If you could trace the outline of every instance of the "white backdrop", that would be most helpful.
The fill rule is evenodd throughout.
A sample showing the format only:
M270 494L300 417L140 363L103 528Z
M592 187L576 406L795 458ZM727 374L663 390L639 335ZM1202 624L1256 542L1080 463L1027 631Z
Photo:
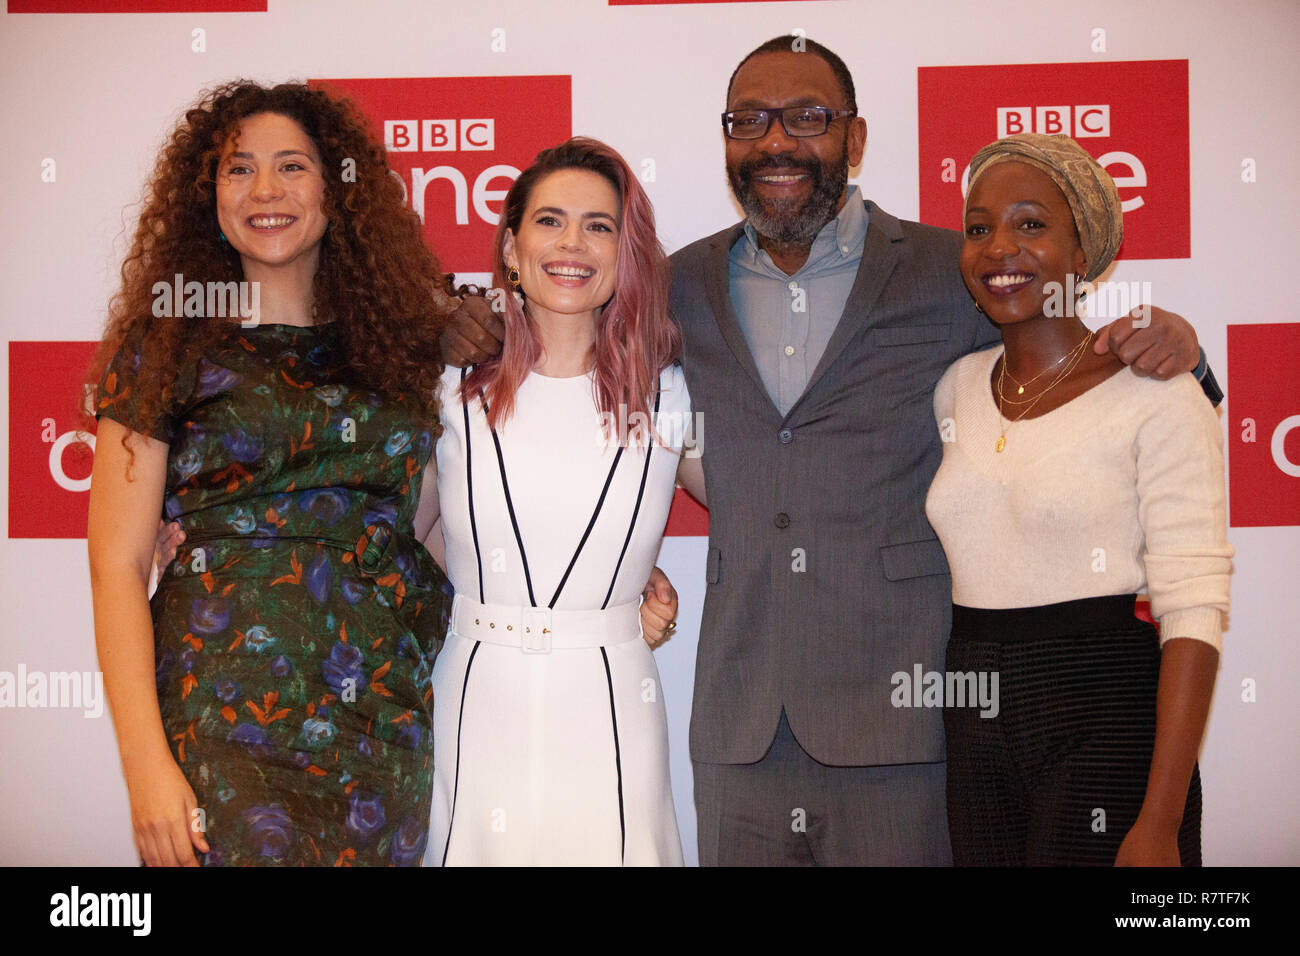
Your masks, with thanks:
M573 131L607 140L635 167L654 158L657 178L647 184L669 252L741 218L726 185L718 120L728 77L741 55L765 39L801 28L845 57L870 131L866 158L854 177L866 196L903 218L918 217L917 68L923 66L1187 59L1189 63L1192 258L1142 262L1140 276L1157 290L1156 303L1191 319L1229 397L1225 329L1231 323L1296 321L1294 225L1300 217L1300 144L1294 103L1300 91L1300 6L1289 0L1235 4L1160 0L1090 3L967 2L885 3L869 0L609 6L603 0L432 2L420 0L273 0L265 13L2 15L0 21L0 116L5 162L0 187L0 321L6 341L98 339L141 186L180 110L203 87L244 75L266 81L328 77L572 75ZM1204 856L1208 864L1300 864L1299 708L1290 682L1300 670L1299 528L1231 528L1236 555L1232 613L1202 763L1205 793ZM72 710L0 709L0 864L134 864L126 794L110 721ZM6 534L0 552L0 671L96 669L84 540L14 539ZM661 560L682 593L681 632L658 655L669 710L675 791L687 859L695 862L695 832L686 737L703 582L704 538L671 538ZM12 437L4 415L0 473L7 475ZM1242 157L1256 159L1259 181L1242 186ZM57 182L41 182L41 162L57 157ZM1093 29L1106 30L1107 52L1092 52ZM1113 279L1136 277L1135 263L1120 262ZM1242 701L1242 680L1256 681L1257 700ZM206 51L192 51L194 28L206 30ZM504 30L505 51L492 51L493 31Z

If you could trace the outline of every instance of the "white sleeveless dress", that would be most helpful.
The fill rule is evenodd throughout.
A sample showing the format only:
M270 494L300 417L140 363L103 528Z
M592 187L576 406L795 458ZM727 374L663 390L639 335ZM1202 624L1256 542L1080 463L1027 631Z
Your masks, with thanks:
M670 784L665 708L657 667L640 631L639 597L659 552L691 403L679 365L661 372L656 428L661 444L632 443L621 451L603 437L590 374L569 379L530 375L520 387L513 416L493 435L478 398L464 406L457 394L463 371L449 367L441 382L443 432L437 443L438 486L450 581L457 593L449 634L434 666L434 796L426 865L683 865Z

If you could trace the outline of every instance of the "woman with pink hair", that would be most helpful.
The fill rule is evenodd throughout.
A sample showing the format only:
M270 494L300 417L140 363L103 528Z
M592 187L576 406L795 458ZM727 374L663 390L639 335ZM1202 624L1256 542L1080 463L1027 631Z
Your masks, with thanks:
M543 153L516 181L506 198L494 245L494 307L504 315L505 345L501 355L470 369L448 368L440 382L443 432L436 449L436 495L422 495L416 525L432 526L425 543L448 574L456 593L447 639L434 668L435 792L427 863L450 865L682 865L682 856L669 781L665 708L652 653L643 638L637 602L660 546L677 478L703 502L703 467L690 446L690 400L677 359L681 335L668 313L668 264L655 234L651 203L623 159L606 144L576 137Z

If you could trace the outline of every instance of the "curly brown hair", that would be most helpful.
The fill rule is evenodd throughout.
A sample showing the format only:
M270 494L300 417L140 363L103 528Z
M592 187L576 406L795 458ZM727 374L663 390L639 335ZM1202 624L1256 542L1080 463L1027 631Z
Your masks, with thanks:
M222 283L244 279L238 252L221 240L216 208L216 172L223 151L244 118L261 113L279 114L295 121L313 141L321 158L325 184L323 210L328 221L313 285L314 321L337 323L344 355L362 383L405 405L420 424L440 433L435 387L444 368L437 340L456 305L451 282L425 242L417 215L406 206L401 181L390 173L383 146L370 135L366 121L352 101L302 84L285 83L270 88L241 79L204 92L172 133L146 186L142 210L129 253L121 266L122 287L110 302L105 333L86 379L96 390L115 354L125 345L139 348L140 360L130 383L116 382L118 391L130 384L137 413L144 422L157 419L172 401L180 369L197 360L240 318L198 320L154 317L154 284L179 274Z

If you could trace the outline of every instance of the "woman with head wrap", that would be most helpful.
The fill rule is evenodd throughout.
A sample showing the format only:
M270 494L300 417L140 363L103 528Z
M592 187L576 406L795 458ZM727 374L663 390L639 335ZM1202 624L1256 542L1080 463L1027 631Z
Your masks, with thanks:
M935 413L944 442L943 460L927 497L927 514L945 547L953 577L953 627L946 660L949 825L957 865L1199 865L1201 792L1196 757L1211 698L1231 566L1226 531L1222 441L1215 414L1189 373L1164 382L1137 377L1110 353L1098 355L1076 309L1079 287L1105 272L1124 236L1120 201L1111 178L1077 143L1067 137L1021 134L988 145L973 158L964 217L963 277L977 305L1002 332L1003 346L966 356L951 367L935 389ZM1134 593L1146 589L1160 631L1134 616Z

